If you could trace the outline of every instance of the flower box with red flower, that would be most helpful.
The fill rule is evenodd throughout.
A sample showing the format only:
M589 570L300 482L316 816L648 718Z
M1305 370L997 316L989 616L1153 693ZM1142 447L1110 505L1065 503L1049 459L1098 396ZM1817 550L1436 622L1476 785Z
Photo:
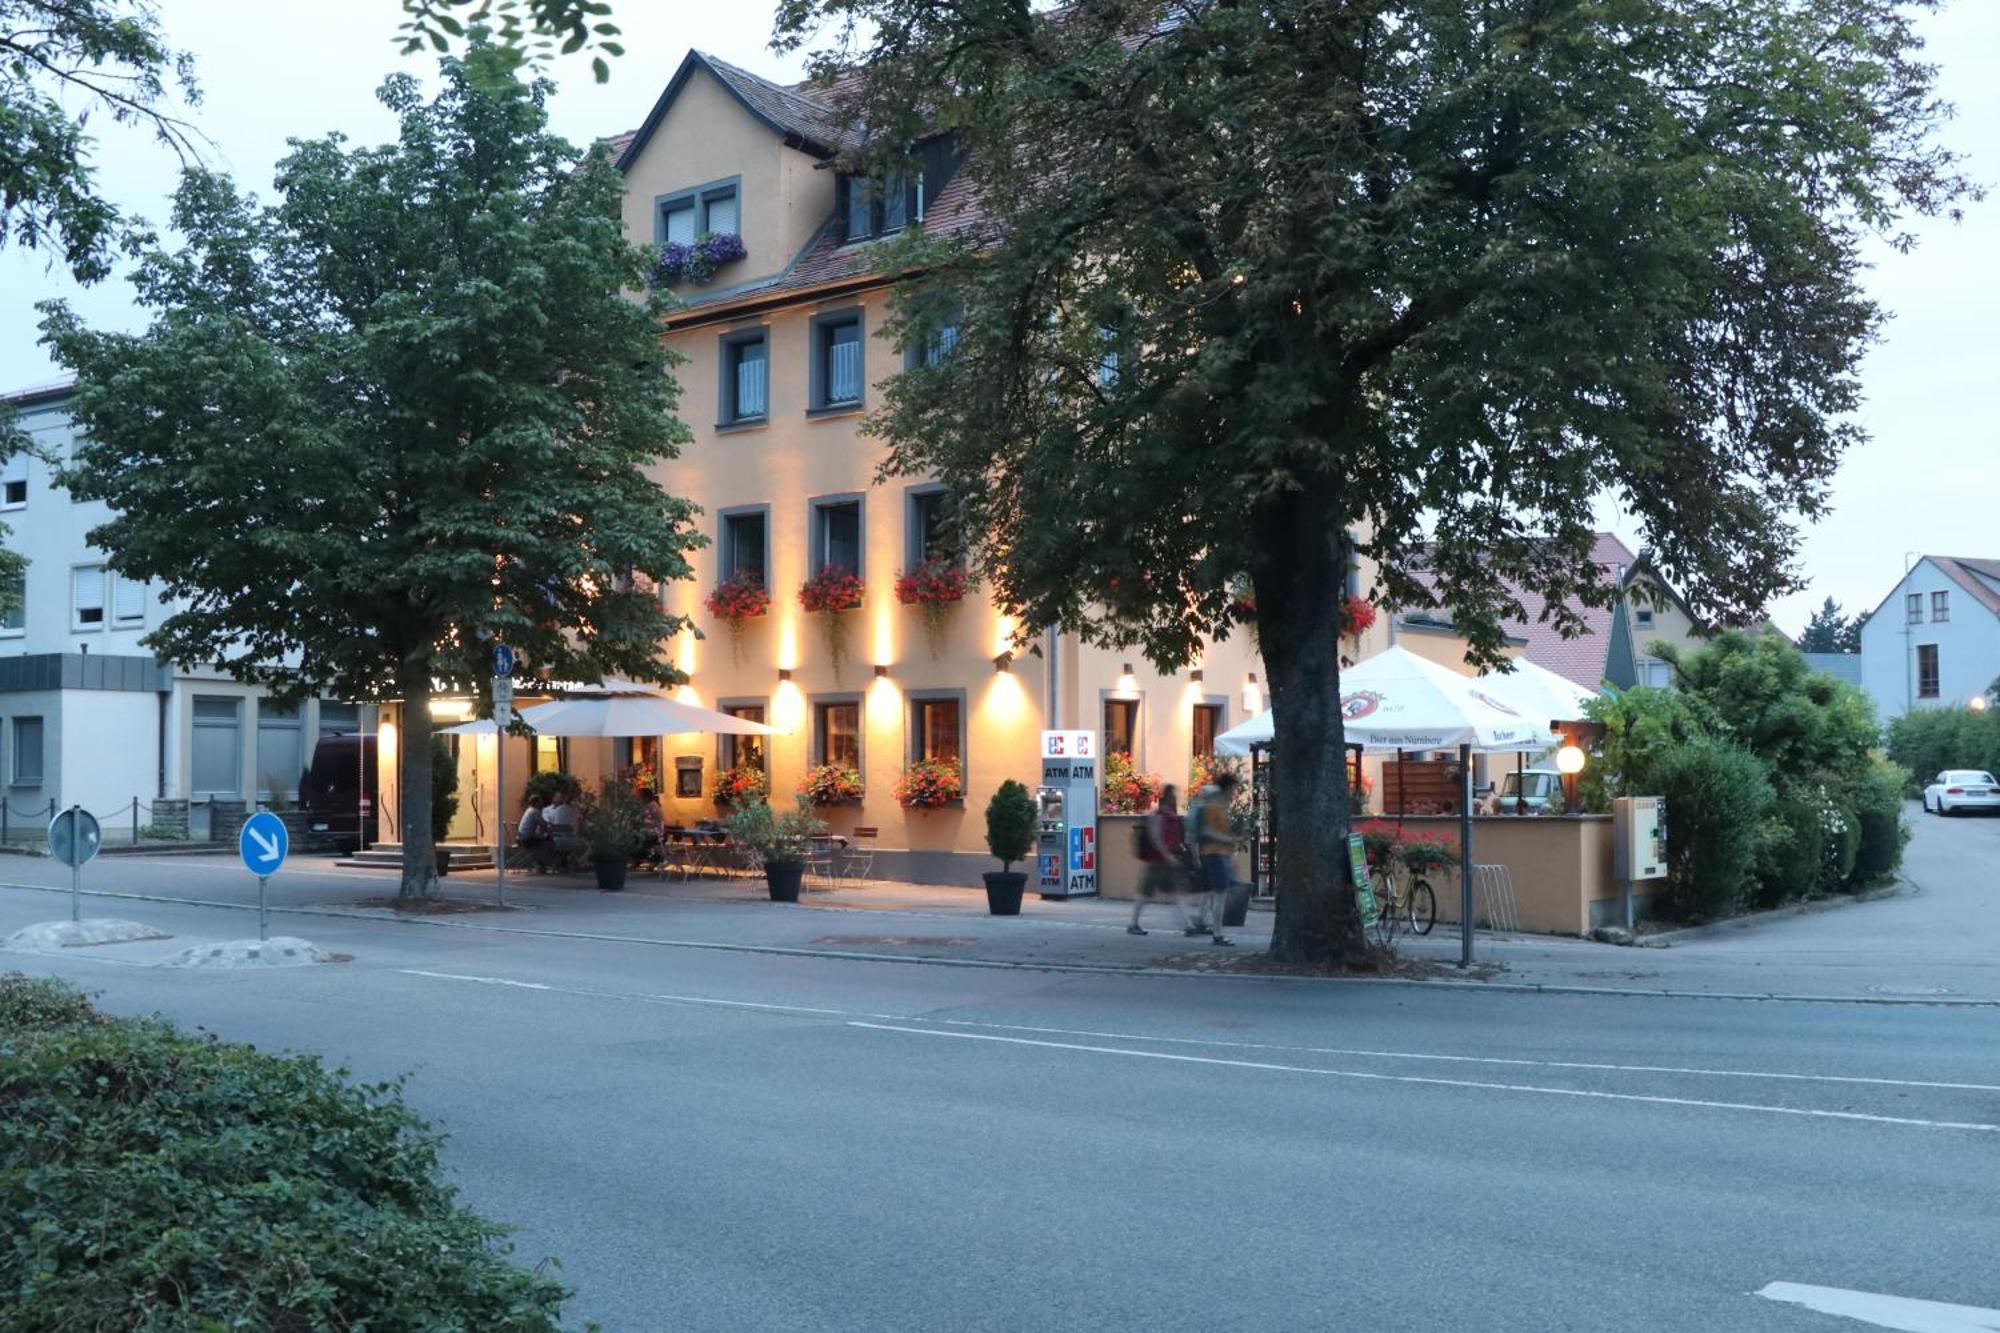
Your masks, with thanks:
M959 764L950 760L925 759L913 762L904 770L895 787L895 798L903 808L923 810L939 808L963 800L963 780Z
M824 764L807 769L797 788L798 794L806 798L814 806L826 806L859 804L863 798L863 787L860 773L855 769L838 765Z
M737 571L718 583L705 600L706 609L717 619L734 627L747 619L766 615L771 604L771 597L760 570L744 569Z
M858 609L863 605L864 587L862 579L854 572L838 566L829 565L805 581L799 591L799 602L802 609L809 614L840 613Z
M953 605L965 597L969 582L967 570L961 562L949 557L940 556L927 559L899 575L895 585L895 594L899 603L908 606L932 607Z

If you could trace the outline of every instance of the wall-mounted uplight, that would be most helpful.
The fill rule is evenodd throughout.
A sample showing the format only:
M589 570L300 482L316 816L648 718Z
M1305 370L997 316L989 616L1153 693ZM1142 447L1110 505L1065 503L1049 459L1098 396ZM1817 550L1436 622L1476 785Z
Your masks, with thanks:
M876 664L873 669L874 676L879 679L888 677L889 672L889 667L884 664Z
M1262 692L1256 672L1246 673L1245 683L1242 688L1242 706L1246 713L1254 714L1263 711Z
M1138 687L1133 663L1127 662L1122 665L1121 674L1116 683L1117 692L1124 695L1132 695L1137 693Z
M1013 656L1012 651L1003 651L992 658L995 673L1003 673L1011 671Z
M1193 668L1190 673L1190 681L1194 683L1201 683L1205 680L1203 668Z
M780 683L786 683L791 681L793 677L792 669L787 668L781 668L778 673Z

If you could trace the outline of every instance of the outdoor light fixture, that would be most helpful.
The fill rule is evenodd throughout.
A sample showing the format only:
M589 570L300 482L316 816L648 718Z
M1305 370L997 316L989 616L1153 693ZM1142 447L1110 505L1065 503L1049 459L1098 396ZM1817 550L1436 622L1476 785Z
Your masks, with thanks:
M993 658L993 665L996 673L1003 673L1011 671L1013 656L1012 651L1003 651Z
M1586 761L1585 751L1573 744L1566 744L1559 749L1556 758L1557 769L1564 775L1575 775L1584 769Z
M1984 712L1988 707L1988 701L1984 695L1972 697L1968 702L1968 708L1974 712Z
M876 678L886 678L889 673L889 667L885 664L878 664L874 666L874 674Z
M1261 692L1256 672L1246 673L1245 683L1242 690L1242 701L1244 710L1249 713L1261 712Z
M780 668L778 675L781 683L792 681L792 671L788 668Z
M1190 673L1190 681L1194 683L1202 683L1204 680L1204 670L1201 668L1194 668Z

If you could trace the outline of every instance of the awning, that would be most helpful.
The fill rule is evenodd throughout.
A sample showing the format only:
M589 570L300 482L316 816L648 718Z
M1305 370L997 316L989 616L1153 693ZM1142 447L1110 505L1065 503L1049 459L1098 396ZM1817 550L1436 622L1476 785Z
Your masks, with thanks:
M1584 720L1588 703L1601 695L1545 667L1525 659L1513 659L1511 671L1490 670L1477 678L1483 687L1512 703L1538 722L1572 722Z

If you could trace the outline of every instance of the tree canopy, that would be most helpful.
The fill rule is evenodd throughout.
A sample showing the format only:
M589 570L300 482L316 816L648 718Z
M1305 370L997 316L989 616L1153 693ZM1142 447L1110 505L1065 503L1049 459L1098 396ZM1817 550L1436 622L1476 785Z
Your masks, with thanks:
M693 506L664 492L650 474L685 437L659 337L658 302L640 298L646 256L621 233L622 182L599 149L586 158L547 131L541 89L474 85L463 61L446 60L444 91L428 104L408 77L389 78L380 95L401 120L397 143L353 149L338 135L296 145L277 171L278 202L262 206L213 173L190 173L176 197L173 220L186 245L144 244L135 283L153 322L138 336L91 331L61 304L46 306L45 337L78 379L73 410L87 438L63 478L79 498L107 500L115 516L89 535L122 574L158 580L177 607L147 641L163 658L207 662L280 689L404 701L402 815L407 893L430 889L428 700L434 687L483 688L491 639L508 641L539 678L588 682L610 672L668 684L679 679L663 655L685 621L665 612L657 585L687 575Z
M0 243L54 251L78 281L91 282L108 275L118 213L99 192L90 162L88 120L95 113L118 123L145 125L167 146L187 159L195 146L193 130L167 108L171 90L191 105L199 99L191 57L170 47L148 0L0 0Z
M1003 607L1027 627L1058 623L1176 664L1233 624L1236 582L1248 576L1277 725L1276 817L1284 832L1275 951L1303 959L1335 956L1357 937L1340 846L1347 824L1338 681L1339 600L1350 557L1371 557L1391 607L1441 604L1477 662L1497 660L1522 588L1541 595L1563 631L1616 594L1591 561L1594 500L1612 494L1634 515L1656 560L1703 620L1736 624L1791 586L1796 522L1820 514L1839 455L1858 438L1856 365L1880 318L1859 286L1861 243L1906 213L1947 210L1969 187L1933 138L1939 107L1908 6L1872 0L1261 0L1257 3L1102 1L1039 15L1023 0L782 0L779 45L818 44L813 67L871 138L850 165L887 172L926 134L954 134L984 221L909 242L902 257L923 276L900 303L906 343L956 325L956 350L897 379L875 419L895 471L941 475L959 490L963 525Z
M1830 596L1824 600L1822 607L1811 616L1798 641L1799 650L1811 653L1851 653L1860 651L1860 630L1863 617L1857 616L1850 619L1842 614L1839 604Z

